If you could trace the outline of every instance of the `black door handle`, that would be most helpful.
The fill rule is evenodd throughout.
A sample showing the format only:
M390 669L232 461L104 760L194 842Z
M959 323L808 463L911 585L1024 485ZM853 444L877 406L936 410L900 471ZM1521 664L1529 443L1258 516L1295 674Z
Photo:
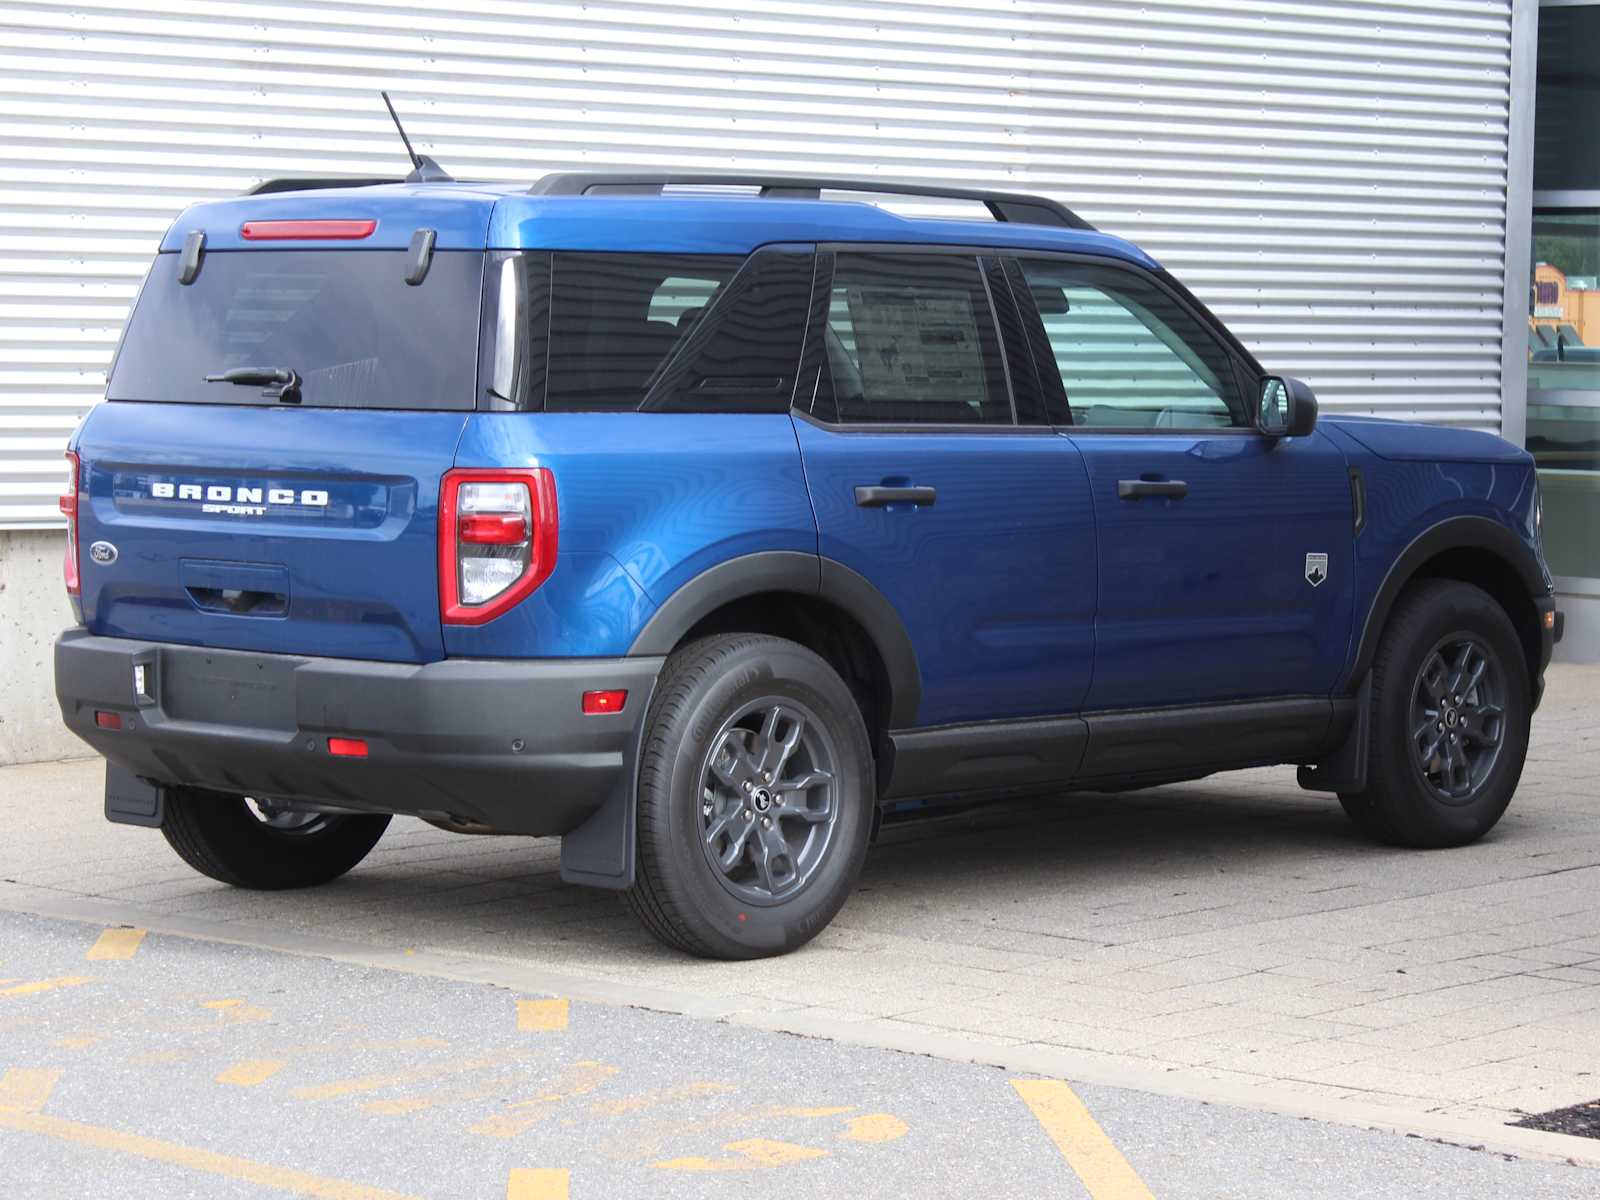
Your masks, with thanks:
M929 486L904 486L858 485L854 490L856 505L863 507L876 507L899 503L918 505L932 505L936 499L936 489Z
M1188 495L1188 484L1184 481L1162 481L1138 479L1139 480L1119 480L1117 487L1119 498L1129 500L1150 497L1181 499Z

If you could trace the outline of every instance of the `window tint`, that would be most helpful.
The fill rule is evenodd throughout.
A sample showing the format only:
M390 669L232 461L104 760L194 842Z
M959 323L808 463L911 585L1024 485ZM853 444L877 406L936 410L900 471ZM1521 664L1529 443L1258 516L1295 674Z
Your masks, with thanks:
M849 422L1014 423L999 354L993 317L976 259L956 255L841 253L836 256L825 332L826 372L838 420Z
M205 376L240 367L284 368L301 376L301 404L306 407L462 409L474 406L478 311L483 269L482 253L439 252L421 286L404 283L410 260L405 251L251 250L208 252L192 284L178 283L178 253L157 254L106 389L109 399L197 403L274 404L259 387L206 381Z
M1189 313L1157 285L1130 271L1049 260L1023 260L1022 271L1041 318L1055 366L1064 387L1075 425L1175 429L1198 429L1249 425L1226 353Z
M756 252L704 310L686 309L677 320L682 351L655 382L644 401L644 408L683 411L788 411L793 399L796 374L803 346L814 273L813 252L769 249Z
M702 311L740 267L739 257L610 253L558 253L553 256L545 407L554 410L637 410L662 365L691 331Z

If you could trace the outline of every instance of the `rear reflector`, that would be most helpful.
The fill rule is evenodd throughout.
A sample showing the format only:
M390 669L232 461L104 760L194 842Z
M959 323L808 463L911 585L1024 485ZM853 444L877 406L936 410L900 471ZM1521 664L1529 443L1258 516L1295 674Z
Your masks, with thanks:
M377 223L375 219L312 219L308 220L260 220L243 222L239 233L245 240L356 240L368 237L375 231Z
M329 737L327 741L329 753L336 756L363 758L368 757L368 743L363 739Z
M123 726L122 716L118 713L106 711L95 711L95 723L100 728L110 730L121 730Z
M582 693L582 712L586 715L595 715L618 712L623 709L628 694L626 690L599 690Z

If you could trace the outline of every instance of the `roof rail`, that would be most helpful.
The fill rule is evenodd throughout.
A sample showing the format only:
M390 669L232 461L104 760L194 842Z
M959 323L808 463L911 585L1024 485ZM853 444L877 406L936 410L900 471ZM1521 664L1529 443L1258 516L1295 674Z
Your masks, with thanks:
M255 195L295 191L353 187L362 187L403 182L397 178L345 177L315 177L301 178L288 177L265 180L247 191L245 195Z
M840 179L736 173L648 173L644 172L594 173L575 172L545 175L528 190L534 195L561 196L604 194L659 194L667 186L735 186L758 187L762 197L818 199L823 190L885 195L900 195L979 202L985 205L996 221L1094 230L1092 225L1059 202L1040 196L973 189L952 188L879 179Z

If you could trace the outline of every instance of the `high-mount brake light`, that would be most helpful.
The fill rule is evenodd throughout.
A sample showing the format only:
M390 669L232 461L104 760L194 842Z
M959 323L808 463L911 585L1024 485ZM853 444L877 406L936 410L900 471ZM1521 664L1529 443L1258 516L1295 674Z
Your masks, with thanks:
M458 469L447 471L441 482L438 522L438 559L441 617L445 624L478 626L500 615L525 598L549 577L556 562L559 524L554 476L548 468Z
M64 581L68 597L78 597L81 593L81 580L79 566L78 531L78 500L80 480L80 460L76 453L69 450L65 454L70 466L70 472L67 489L59 499L59 508L67 520L67 536L64 561Z
M247 240L359 240L370 236L377 227L376 219L306 219L302 220L257 220L244 222L240 228L240 236Z

